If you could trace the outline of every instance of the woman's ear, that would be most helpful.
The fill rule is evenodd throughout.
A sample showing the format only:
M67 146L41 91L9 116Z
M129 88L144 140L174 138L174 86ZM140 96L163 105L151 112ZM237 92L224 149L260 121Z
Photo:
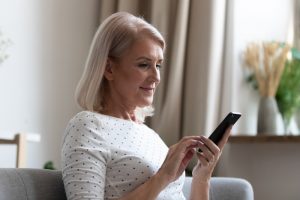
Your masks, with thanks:
M113 80L113 72L112 67L113 63L109 57L107 60L105 69L104 74L105 78L110 81Z

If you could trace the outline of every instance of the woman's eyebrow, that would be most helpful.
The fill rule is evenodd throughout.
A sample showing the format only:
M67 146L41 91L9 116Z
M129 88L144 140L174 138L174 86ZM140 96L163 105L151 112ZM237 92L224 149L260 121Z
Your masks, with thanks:
M144 56L140 56L142 57L139 57L135 60L147 60L152 61L152 59Z
M135 60L144 60L150 61L154 60L150 58L145 56L140 56L142 57L139 57ZM162 58L157 61L163 62L162 61L164 60Z

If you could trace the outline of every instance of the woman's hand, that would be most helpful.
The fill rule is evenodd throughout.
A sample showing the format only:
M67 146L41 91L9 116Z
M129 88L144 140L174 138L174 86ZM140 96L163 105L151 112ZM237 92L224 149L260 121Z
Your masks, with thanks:
M171 146L165 159L161 167L156 174L144 183L131 192L130 192L120 199L124 200L147 199L156 199L159 193L170 183L176 180L182 174L195 152L195 148L199 147L201 142L201 136L189 136L185 137L177 143Z
M195 152L195 148L199 147L202 144L200 136L187 136L182 139L177 143L171 146L169 149L168 153L164 162L159 170L156 175L158 176L167 184L176 180L183 172L186 168L189 162L192 158Z
M193 179L195 179L200 182L203 182L208 183L212 175L212 173L221 155L223 149L230 135L232 126L231 128L230 126L226 131L223 137L219 143L218 145L217 145L209 139L201 135L201 139L202 143L200 143L200 148L203 152L197 152L198 162L196 166L194 167L193 172Z

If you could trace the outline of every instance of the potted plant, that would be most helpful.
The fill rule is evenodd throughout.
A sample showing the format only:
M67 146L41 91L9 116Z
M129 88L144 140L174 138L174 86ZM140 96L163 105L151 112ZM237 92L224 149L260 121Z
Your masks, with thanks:
M276 96L276 100L278 104L279 109L282 114L284 121L285 126L285 130L287 134L291 132L289 128L290 123L292 118L297 110L300 106L300 51L295 48L292 48L290 52L291 54L291 58L286 61L284 70L281 79Z
M48 161L44 164L43 169L56 170L55 166L54 168L54 163L52 161Z
M254 81L256 86L259 91L260 97L257 126L257 133L260 134L278 135L284 133L282 118L278 110L278 107L275 98L281 77L284 70L285 63L287 56L287 54L290 48L289 46L282 43L276 42L263 42L259 43L252 43L247 46L244 56L245 63L250 71L251 75L249 80Z

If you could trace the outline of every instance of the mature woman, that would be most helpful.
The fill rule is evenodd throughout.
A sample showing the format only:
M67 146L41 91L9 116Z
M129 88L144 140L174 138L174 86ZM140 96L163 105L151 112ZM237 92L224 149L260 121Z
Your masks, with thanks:
M112 15L103 22L96 33L90 50L85 69L76 91L77 102L84 110L71 119L65 131L62 150L63 178L68 199L114 199L143 200L158 199L175 200L184 199L182 189L185 176L184 170L194 154L198 156L198 162L193 171L193 177L191 199L208 199L209 187L209 182L213 170L219 158L222 149L230 133L230 129L218 146L204 136L193 136L185 137L176 144L168 148L157 134L150 128L143 124L144 118L151 115L153 110L151 106L155 90L160 81L160 70L163 60L163 53L165 46L164 40L160 33L151 25L142 19L124 12L120 12ZM200 148L202 153L196 153L196 148Z

